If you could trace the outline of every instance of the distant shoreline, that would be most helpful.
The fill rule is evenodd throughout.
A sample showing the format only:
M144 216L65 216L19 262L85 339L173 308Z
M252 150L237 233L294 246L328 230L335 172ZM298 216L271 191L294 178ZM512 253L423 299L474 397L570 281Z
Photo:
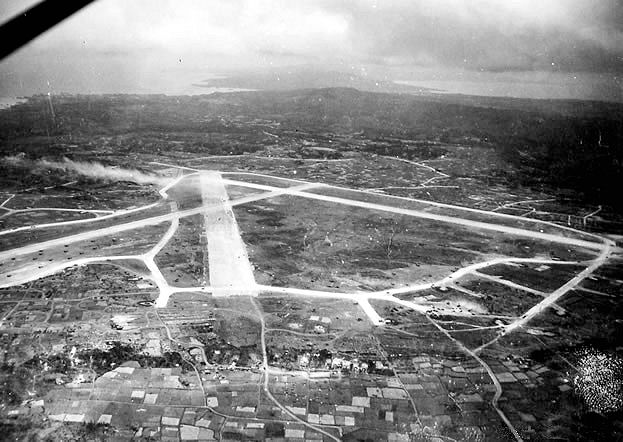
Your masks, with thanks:
M446 95L456 95L516 99L561 100L599 101L613 103L623 103L623 95L612 94L606 97L602 94L593 94L589 92L582 93L567 86L549 83L531 82L492 81L486 82L474 81L422 80L396 80L395 83L413 87L420 87L428 89L428 92Z
M248 92L257 91L257 89L242 88L230 87L215 87L208 84L193 83L192 86L194 87L198 87L206 89L211 89L212 91L207 93L221 93L242 92Z

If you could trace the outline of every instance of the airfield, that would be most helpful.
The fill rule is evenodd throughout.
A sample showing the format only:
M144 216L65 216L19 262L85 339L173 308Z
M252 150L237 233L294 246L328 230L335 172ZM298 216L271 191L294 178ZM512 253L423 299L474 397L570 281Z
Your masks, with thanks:
M191 353L193 358L183 357L192 369L119 367L101 374L90 369L85 383L75 382L48 403L45 415L57 422L111 424L140 437L180 438L184 440L227 439L227 434L242 434L250 438L343 440L365 431L383 440L426 440L446 436L470 441L495 434L520 440L541 424L528 402L514 403L518 389L540 389L550 369L541 364L498 359L500 346L512 345L515 335L547 338L543 320L568 314L567 298L605 295L591 285L597 271L618 252L612 239L550 222L503 213L259 173L214 170L152 161L147 165L163 181L148 204L113 209L98 207L18 207L15 195L7 195L1 206L4 223L21 216L0 231L0 287L4 296L1 327L19 335L19 327L54 322L59 306L65 303L85 341L63 344L78 347L104 343L111 332L105 317L115 326L117 336L152 343L156 357L171 349ZM78 276L83 281L72 287L76 297L54 295L49 303L40 296L50 284L62 288ZM216 323L226 332L214 349L201 336ZM564 373L547 380L556 391L567 392ZM108 296L96 288L108 276L113 280ZM239 353L233 364L219 359L230 350ZM431 178L440 173L428 166L419 165ZM326 387L337 394L314 399ZM39 302L41 313L23 316Z

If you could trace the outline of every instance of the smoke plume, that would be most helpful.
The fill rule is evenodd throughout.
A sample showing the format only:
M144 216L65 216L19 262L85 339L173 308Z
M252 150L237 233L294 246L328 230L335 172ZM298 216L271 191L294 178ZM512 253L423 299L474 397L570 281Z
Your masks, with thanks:
M75 161L65 158L61 161L53 161L44 159L36 160L30 160L20 155L3 158L4 162L16 166L28 168L35 173L39 170L57 170L82 176L114 182L124 181L133 182L137 184L152 184L163 186L169 182L168 178L158 175L145 173L135 169L129 169L112 166L108 166L95 162L89 162Z

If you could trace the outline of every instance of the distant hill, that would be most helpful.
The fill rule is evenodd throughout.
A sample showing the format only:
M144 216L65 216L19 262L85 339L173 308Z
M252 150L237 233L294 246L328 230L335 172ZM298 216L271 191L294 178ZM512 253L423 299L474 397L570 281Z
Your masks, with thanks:
M396 83L390 80L381 80L350 72L326 71L312 67L306 68L293 67L275 69L265 72L260 72L249 74L235 74L229 75L224 78L208 79L193 85L198 87L215 88L231 88L280 91L301 89L332 88L342 87L347 88L353 88L363 91L394 93L424 94L435 90L422 87Z
M620 103L569 99L542 99L497 97L442 93L435 89L399 83L389 80L377 79L353 72L327 71L313 66L305 67L297 66L293 67L276 68L269 71L243 74L232 74L219 78L207 79L200 83L192 84L197 87L262 91L293 91L320 89L333 89L345 91L352 89L364 92L417 95L432 101L479 107L526 111L570 116L597 117L609 115L621 115L623 107ZM344 97L350 99L348 92Z

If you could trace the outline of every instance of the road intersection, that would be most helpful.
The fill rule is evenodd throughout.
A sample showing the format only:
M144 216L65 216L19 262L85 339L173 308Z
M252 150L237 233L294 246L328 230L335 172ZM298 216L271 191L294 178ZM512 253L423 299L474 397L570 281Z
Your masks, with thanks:
M228 177L216 172L180 167L190 173L179 175L159 191L162 201L145 206L84 219L19 227L0 232L0 237L27 230L43 230L47 228L107 221L110 225L0 252L0 262L9 262L14 258L83 241L101 238L127 231L168 223L169 227L155 246L145 253L133 255L86 257L48 264L37 270L13 268L0 274L0 288L16 286L60 272L70 267L124 260L136 260L144 263L160 292L155 307L165 307L171 295L182 292L196 292L224 296L241 294L255 296L264 293L276 293L314 298L344 299L357 303L375 326L385 326L385 321L372 305L371 300L391 302L413 310L424 315L469 355L483 365L492 378L497 390L493 405L516 438L522 440L496 404L501 394L501 387L495 376L478 354L501 337L521 328L576 287L605 262L613 251L615 244L609 239L549 223L562 231L574 231L577 235L565 235L510 226L495 222L496 217L526 220L522 218L474 209L426 201L427 204L456 210L457 214L465 211L491 215L491 221L485 222L471 219L391 206L392 197L388 197L389 204L381 204L309 192L307 190L334 186L293 180L290 187L279 187ZM437 281L372 292L359 291L347 293L261 285L256 283L244 244L240 236L232 207L282 195L288 195L399 215L404 215L459 226L587 249L598 255L587 261L562 261L553 259L500 257L465 266ZM455 339L429 315L430 306L423 303L403 299L396 296L450 285L464 276L478 274L478 270L494 265L510 263L581 265L586 266L564 285L549 293L533 290L532 294L537 293L544 298L520 316L499 327L500 332L495 339L472 351ZM177 287L169 284L154 259L176 233L181 218L199 214L204 217L210 270L210 285L191 287ZM167 193L182 181L194 177L201 187L202 205L181 211ZM170 212L161 215L147 216L131 221L114 223L122 215L141 213L168 201ZM225 189L228 184L262 191L231 200ZM250 173L231 173L235 176L274 178L266 175ZM527 288L503 279L504 284L529 292ZM448 311L448 316L461 316L461 313ZM269 366L264 353L265 370Z
M122 232L170 222L171 226L155 247L149 252L141 255L123 256L121 259L136 259L145 263L160 291L156 306L164 307L171 293L186 291L237 293L246 288L251 294L260 291L286 292L293 295L348 298L360 303L373 324L378 325L384 322L369 304L367 299L382 299L406 305L395 296L447 285L466 275L492 265L506 263L573 264L584 263L535 258L519 258L501 257L465 266L438 281L373 292L340 293L277 287L257 286L250 273L248 265L241 285L239 277L235 286L226 289L221 282L211 281L210 287L178 288L168 284L154 261L156 255L174 235L181 218L201 214L211 219L210 226L214 227L218 218L228 225L229 246L220 247L220 258L212 256L211 264L227 263L228 247L237 242L236 255L242 263L249 263L230 207L283 195L289 195L386 212L417 217L436 221L579 247L598 251L598 256L586 264L586 268L563 286L551 293L543 293L544 299L515 321L506 327L506 333L522 326L544 309L552 305L566 293L574 288L606 260L615 245L611 240L594 235L594 241L513 227L505 225L400 208L393 206L335 197L305 191L325 185L294 180L290 180L294 186L284 188L225 178L219 174L191 169L191 173L179 176L158 191L165 202L169 198L168 191L183 180L195 175L200 175L202 182L212 188L217 187L222 189L218 197L205 196L202 206L179 211L172 203L170 213L138 219L80 233L61 237L0 252L0 262L8 261L12 258L73 243L99 238ZM0 288L14 286L45 277L73 266L120 259L117 255L97 257L82 258L45 266L41 270L9 280L0 273ZM123 214L145 211L160 203L154 204L87 219L27 226L0 232L4 235L27 229L34 229L113 219ZM234 185L264 191L229 201L225 191L225 185ZM428 310L424 305L409 302L409 307L423 313ZM208 244L217 242L223 238L222 227ZM267 175L247 173L244 175L273 178ZM509 281L501 280L505 284L523 288ZM213 272L216 278L224 272ZM463 207L456 206L458 210L467 210ZM443 207L455 207L444 203ZM485 212L474 209L466 209L472 211ZM240 274L240 269L233 273Z

